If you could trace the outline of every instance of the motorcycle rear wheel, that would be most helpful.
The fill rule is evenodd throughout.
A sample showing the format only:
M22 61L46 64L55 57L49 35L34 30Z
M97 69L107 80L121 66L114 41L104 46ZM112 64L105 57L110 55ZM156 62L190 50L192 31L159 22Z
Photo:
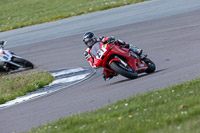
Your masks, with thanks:
M138 75L136 71L129 66L126 67L124 66L119 62L112 62L110 65L111 69L113 70L119 74L130 79L134 79L138 77Z
M33 69L34 67L34 66L30 61L20 58L13 58L13 62L17 63L17 64L21 65L25 68L29 68Z

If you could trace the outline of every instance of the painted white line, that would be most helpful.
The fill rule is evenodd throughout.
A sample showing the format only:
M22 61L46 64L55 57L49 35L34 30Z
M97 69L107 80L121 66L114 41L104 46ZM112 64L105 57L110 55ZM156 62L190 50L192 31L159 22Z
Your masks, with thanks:
M52 86L52 85L64 83L71 82L75 81L80 80L86 77L89 73L84 74L80 75L79 75L66 78L62 78L62 79L55 80L50 84L48 85Z
M39 92L41 93L37 93L33 94L35 93L31 94L28 94L24 96L19 97L15 99L5 103L5 104L0 105L0 108L3 108L14 105L15 104L16 104L27 101L28 100L32 99L39 96L46 94L48 92Z
M84 69L80 67L81 68L78 68L66 70L61 71L52 73L52 74L54 77L66 74L77 72L85 70L86 69Z
M89 72L85 72L87 73L80 74L73 76L65 78L66 77L59 79L55 80L50 84L34 92L32 92L20 97L15 98L17 99L12 100L0 105L0 109L3 108L5 108L16 104L21 103L34 98L48 94L59 90L64 88L65 87L70 85L71 84L75 84L73 83L79 82L84 79L89 75L92 74ZM74 69L70 69L57 72L51 74L56 77L62 75L70 74L71 73L80 72L85 70L88 71L85 69L81 68L78 68ZM67 84L64 86L59 86L59 84ZM52 86L55 85L56 85L56 87Z

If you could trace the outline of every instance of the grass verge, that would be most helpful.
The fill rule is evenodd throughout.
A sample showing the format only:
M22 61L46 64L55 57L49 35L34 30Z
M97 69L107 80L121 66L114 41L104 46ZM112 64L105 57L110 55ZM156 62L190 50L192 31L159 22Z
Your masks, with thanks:
M130 133L145 133L143 132L153 133L186 132L199 133L200 131L200 79L197 79L190 82L185 82L185 83L160 90L150 92L143 94L138 95L125 100L119 101L106 107L99 109L95 111L85 113L71 116L67 118L59 120L53 123L49 123L47 124L32 130L28 133L38 132L36 133L59 133L63 132L76 133L87 133L91 132L100 133L125 133L123 132Z
M140 2L147 1L148 0L0 0L0 32L14 29L26 26L47 22L59 20L65 18L79 15L97 11L108 9L121 6L126 5L132 4Z
M30 92L36 91L37 89L41 88L46 85L53 81L54 77L49 74L50 73L44 72L32 72L30 73L21 74L13 75L5 75L0 77L0 104L2 104L6 102L14 99L17 97L22 96Z

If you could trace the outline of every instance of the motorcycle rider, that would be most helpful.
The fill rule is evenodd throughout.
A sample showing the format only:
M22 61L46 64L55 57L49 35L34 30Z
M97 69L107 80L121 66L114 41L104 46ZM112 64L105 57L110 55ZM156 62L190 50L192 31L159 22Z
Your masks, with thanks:
M142 49L140 49L136 47L131 44L125 42L121 40L115 40L115 37L112 36L106 37L103 36L98 39L96 37L94 34L95 33L90 32L86 32L83 36L83 41L87 47L87 48L84 53L86 59L90 64L93 68L96 68L96 62L94 62L94 57L96 56L96 52L97 52L99 48L100 50L100 43L107 44L113 43L121 47L127 48L131 51L132 51L138 55L139 56L143 55L142 54ZM105 70L103 72L103 77L105 80L109 80L110 79L114 76L115 76L114 74L109 72Z

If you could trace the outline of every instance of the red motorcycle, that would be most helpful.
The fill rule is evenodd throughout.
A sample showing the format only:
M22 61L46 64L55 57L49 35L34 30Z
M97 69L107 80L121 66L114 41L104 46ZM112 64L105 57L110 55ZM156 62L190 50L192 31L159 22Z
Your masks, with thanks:
M142 59L132 51L129 51L129 49L118 46L113 43L109 44L102 44L101 42L97 51L94 59L94 63L95 63L97 67L103 67L105 72L106 71L109 72L110 75L115 76L119 74L130 79L134 79L138 77L138 74L146 72L147 73L151 73L155 71L156 67L154 63L149 59L146 56L142 58Z

